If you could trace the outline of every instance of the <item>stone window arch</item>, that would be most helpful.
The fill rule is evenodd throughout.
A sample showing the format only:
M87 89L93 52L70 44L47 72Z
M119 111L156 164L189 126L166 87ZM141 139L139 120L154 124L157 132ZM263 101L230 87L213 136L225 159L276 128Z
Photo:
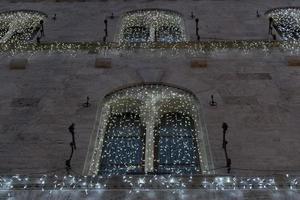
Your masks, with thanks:
M41 19L42 20L44 21L47 16L47 15L41 12L32 10L16 10L14 11L8 11L0 13L0 43L4 43L12 39L22 40L26 41L32 39L41 27L40 26Z
M279 35L280 35L283 40L299 40L300 38L300 7L278 7L280 8L275 8L267 11L265 14L270 21L270 19L272 20L272 24L275 29Z
M206 129L200 111L200 106L196 97L188 91L172 86L161 84L144 84L133 86L118 90L106 96L99 112L96 118L96 124L85 165L84 174L93 175L150 174L176 174L180 175L203 174L209 174L213 173L213 166Z
M141 10L136 10L128 12L122 17L121 23L121 27L119 37L119 42L141 43L152 42L161 42L168 43L181 42L186 40L184 24L183 18L181 14L177 12L169 10L157 9L145 9Z

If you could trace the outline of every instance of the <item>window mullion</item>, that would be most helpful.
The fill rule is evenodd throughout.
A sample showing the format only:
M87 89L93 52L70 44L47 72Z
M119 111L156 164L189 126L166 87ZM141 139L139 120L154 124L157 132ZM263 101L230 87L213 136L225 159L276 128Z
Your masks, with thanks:
M154 170L154 131L156 115L156 111L154 106L152 102L150 101L146 103L146 111L147 115L145 116L146 132L145 151L145 173L152 173Z

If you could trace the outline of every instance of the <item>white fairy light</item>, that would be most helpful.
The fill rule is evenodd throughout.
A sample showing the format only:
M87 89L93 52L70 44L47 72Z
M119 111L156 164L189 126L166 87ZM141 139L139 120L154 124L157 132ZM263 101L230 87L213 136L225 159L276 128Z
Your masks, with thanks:
M175 178L170 178L169 184L170 183L172 184L175 183Z
M138 180L138 184L141 185L145 184L145 178L139 178Z

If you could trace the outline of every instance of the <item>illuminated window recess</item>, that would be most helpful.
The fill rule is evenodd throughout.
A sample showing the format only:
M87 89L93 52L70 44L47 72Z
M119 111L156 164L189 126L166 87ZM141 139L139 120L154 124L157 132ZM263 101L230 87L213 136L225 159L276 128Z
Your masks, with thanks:
M208 142L206 129L200 114L199 102L194 95L189 92L182 89L160 84L144 84L121 89L106 96L101 106L96 118L96 126L91 140L90 147L85 166L85 174L90 175L112 175L135 174L174 174L181 175L212 174L213 165Z
M166 43L172 43L181 42L186 40L185 34L184 23L182 16L178 12L168 10L148 9L145 10L139 10L127 12L123 17L121 21L121 28L119 36L119 42L121 43L125 42L134 43L161 42Z

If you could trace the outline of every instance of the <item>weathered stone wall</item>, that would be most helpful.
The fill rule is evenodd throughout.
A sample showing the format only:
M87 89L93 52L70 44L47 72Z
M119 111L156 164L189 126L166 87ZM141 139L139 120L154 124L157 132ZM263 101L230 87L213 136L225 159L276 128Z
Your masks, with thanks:
M192 56L183 50L175 57L171 51L147 50L135 50L129 53L117 50L104 55L91 54L81 51L72 56L68 53L49 53L43 52L32 55L24 54L15 56L28 58L26 69L16 70L8 68L12 57L5 53L0 53L0 174L16 174L55 173L64 174L65 161L69 155L71 137L67 129L73 121L76 125L77 150L72 161L72 169L79 174L82 172L95 120L97 107L106 94L117 88L137 83L148 82L160 82L173 84L190 90L199 98L207 128L215 168L219 168L216 173L225 173L225 161L222 146L221 126L223 121L229 124L228 143L229 156L232 160L233 174L264 174L283 173L287 170L300 171L300 163L297 156L300 152L299 143L300 84L299 67L289 67L285 53L275 49L268 53L258 50L245 53L239 50L215 51L199 56L207 60L207 68L191 68ZM20 2L14 3L0 2L1 11L16 9L34 9L47 13L49 17L45 24L46 38L42 41L101 41L103 36L103 20L113 12L118 18L109 21L109 41L113 41L119 26L120 16L126 11L143 8L167 8L181 12L184 16L189 38L194 41L194 20L188 19L191 11L199 18L200 36L205 40L210 38L227 39L267 39L267 19L262 16L256 19L256 9L262 14L267 9L279 6L295 6L300 3L296 1L268 1L259 2L239 1L148 1L137 3L133 1L124 2L116 1L98 2L24 3ZM94 68L96 57L112 57L112 67L105 69ZM208 105L212 93L219 106L213 108ZM86 96L90 96L92 105L88 108L82 108ZM58 16L55 22L50 18L55 12Z
M247 54L235 50L219 52L213 52L205 56L209 65L205 68L194 68L190 66L192 58L182 53L176 56L169 53L159 56L159 52L143 50L130 53L110 54L106 56L112 57L112 68L102 69L94 67L95 59L101 55L78 52L74 57L67 53L55 54L40 53L30 56L25 70L12 70L8 67L11 57L1 54L1 71L0 75L1 87L0 93L1 99L0 115L1 119L0 172L4 174L24 173L26 174L48 172L64 173L64 162L68 157L70 149L69 144L71 137L67 129L73 121L76 125L75 129L78 148L75 152L72 162L73 169L78 173L82 171L95 119L97 107L106 94L118 88L137 83L148 82L160 82L172 84L189 89L199 98L207 128L215 168L225 167L225 160L222 148L222 131L221 126L223 121L227 122L229 126L228 138L229 142L228 148L233 168L240 168L245 170L232 169L232 174L261 174L280 173L273 170L289 170L300 169L300 163L297 157L299 149L299 96L299 67L288 67L286 55L275 50L267 55L261 51L254 51ZM215 96L218 106L210 108L209 103L211 93ZM86 96L90 96L92 105L88 109L81 106L85 101ZM225 169L219 169L216 173L225 173ZM265 171L247 171L247 169L267 170Z

